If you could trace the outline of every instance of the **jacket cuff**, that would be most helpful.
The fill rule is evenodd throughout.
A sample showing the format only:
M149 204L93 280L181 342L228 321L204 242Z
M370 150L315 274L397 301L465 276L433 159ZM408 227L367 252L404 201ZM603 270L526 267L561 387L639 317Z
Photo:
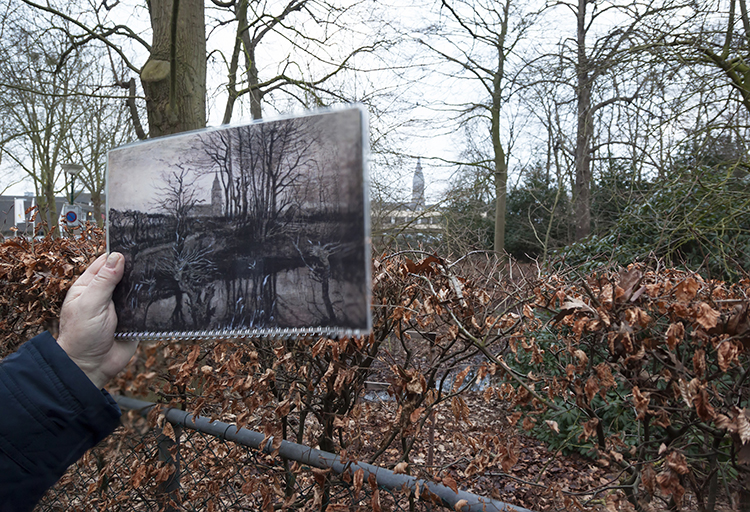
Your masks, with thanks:
M42 493L62 476L68 467L115 429L119 425L120 409L106 391L98 389L57 343L50 333L46 332L21 345L16 352L4 358L0 364L0 398L4 407L0 421L0 512L15 512L32 510Z

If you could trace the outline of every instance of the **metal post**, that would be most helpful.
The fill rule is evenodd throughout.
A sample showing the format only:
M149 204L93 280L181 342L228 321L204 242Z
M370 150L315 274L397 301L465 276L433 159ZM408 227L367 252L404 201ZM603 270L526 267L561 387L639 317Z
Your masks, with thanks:
M166 481L162 482L158 485L158 501L163 512L177 512L178 509L174 506L180 504L180 439L182 428L179 424L172 424L176 441L167 435L166 436L161 428L157 436L157 447L159 460L173 467L173 472Z
M361 469L364 473L364 481L367 482L370 475L374 476L379 487L390 489L408 489L415 492L418 486L422 496L426 490L440 498L444 505L453 509L458 502L466 500L461 512L533 512L527 509L460 490L456 492L446 486L407 475L394 473L384 468L361 462L342 462L337 455L283 440L278 450L278 456L298 461L303 464L321 469L331 469L339 475L350 470L352 474ZM182 425L187 428L208 434L260 450L268 454L274 453L273 438L267 439L263 434L219 421L211 421L210 418L200 416L196 417L182 410L167 407L164 411L166 420L175 425ZM122 409L136 410L145 416L156 404L118 395L116 400Z

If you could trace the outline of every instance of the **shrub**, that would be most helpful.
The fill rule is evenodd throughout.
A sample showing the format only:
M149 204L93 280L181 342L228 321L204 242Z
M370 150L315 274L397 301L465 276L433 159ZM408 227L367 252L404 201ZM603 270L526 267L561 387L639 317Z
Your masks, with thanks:
M746 177L739 177L730 169L697 168L689 172L681 172L650 183L639 200L631 201L621 212L609 230L567 247L559 253L565 264L574 266L588 264L588 269L592 269L606 261L610 261L625 265L635 261L659 260L666 266L689 269L720 279L735 281L747 275L744 269L750 268L750 218L747 213L750 202L750 180Z
M551 276L537 285L535 308L537 319L545 319L542 329L527 330L527 336L541 333L513 351L513 359L523 371L528 367L529 354L542 354L534 359L532 387L545 393L544 401L530 396L527 390L516 386L507 395L526 417L525 428L547 428L543 436L554 446L588 452L605 463L622 469L620 485L635 506L660 494L679 506L687 486L692 488L703 510L713 510L719 486L719 476L735 470L739 476L741 489L750 489L750 457L744 456L750 441L750 415L747 410L747 346L750 342L749 279L733 285L704 279L699 275L677 270L649 270L633 264L627 270L596 272L583 277L576 271Z
M0 244L0 358L14 351L18 345L46 329L56 331L59 312L68 289L72 283L104 249L103 231L97 228L87 227L81 234L74 237L54 237L49 234L38 239L20 236L4 239Z

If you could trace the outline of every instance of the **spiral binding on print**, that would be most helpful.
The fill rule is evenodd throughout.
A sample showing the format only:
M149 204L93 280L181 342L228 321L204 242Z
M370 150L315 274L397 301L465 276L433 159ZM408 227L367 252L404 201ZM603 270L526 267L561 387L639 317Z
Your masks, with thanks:
M333 339L338 339L346 337L356 337L369 335L371 331L359 329L283 328L269 328L265 329L233 329L194 331L135 332L121 332L115 333L115 339L147 341L176 339L182 341L207 341L219 339L287 339L324 336Z

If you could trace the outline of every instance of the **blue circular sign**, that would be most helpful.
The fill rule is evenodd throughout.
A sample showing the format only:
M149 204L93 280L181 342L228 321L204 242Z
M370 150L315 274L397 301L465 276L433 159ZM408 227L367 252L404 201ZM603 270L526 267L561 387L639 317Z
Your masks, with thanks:
M71 223L75 223L77 220L77 216L76 212L71 210L67 212L65 216L66 222Z

